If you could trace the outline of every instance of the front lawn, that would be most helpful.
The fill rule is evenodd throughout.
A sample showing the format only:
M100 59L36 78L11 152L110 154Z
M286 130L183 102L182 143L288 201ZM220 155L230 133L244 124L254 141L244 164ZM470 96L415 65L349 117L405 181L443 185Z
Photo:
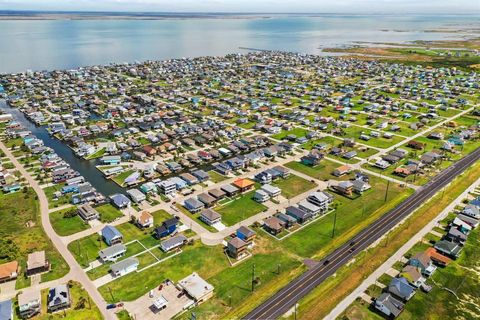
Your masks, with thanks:
M62 186L63 185L56 184L55 185L44 188L43 190L47 197L49 205L49 208L53 208L68 204L70 203L70 201L71 195L67 194L63 194L59 197L55 199L54 193L59 192L61 192Z
M282 194L285 198L290 199L296 196L306 192L316 187L316 183L307 180L294 174L290 174L290 176L284 179L280 178L271 184L278 187L282 190Z
M98 251L109 246L102 240L102 236L95 233L86 237L73 241L68 244L68 248L79 264L84 267L88 267L90 262L94 261L98 256Z
M251 191L240 196L234 200L222 206L217 206L214 210L221 214L223 223L229 226L233 225L248 218L257 214L267 209L265 205L259 203L252 199L255 191Z

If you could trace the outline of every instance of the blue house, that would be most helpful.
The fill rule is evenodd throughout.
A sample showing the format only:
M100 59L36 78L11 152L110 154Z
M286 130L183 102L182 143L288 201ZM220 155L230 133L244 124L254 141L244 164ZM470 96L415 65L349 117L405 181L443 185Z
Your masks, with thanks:
M200 211L204 209L204 204L195 198L189 198L184 201L184 207L192 213L195 213Z
M103 156L100 160L103 164L108 165L115 165L120 164L121 160L121 157L119 156Z
M155 228L155 234L158 239L162 238L174 233L176 231L178 223L179 223L177 219L176 218L172 218L167 220L163 221L161 225Z
M244 226L241 226L236 232L237 237L239 238L248 244L251 244L256 235L256 233L252 230Z
M176 187L177 190L181 190L187 187L188 185L186 181L176 176L171 178L170 177L170 181L174 183L175 183Z
M3 188L3 192L6 193L13 193L19 191L21 189L21 185L19 184L13 184L9 185L4 185Z
M74 193L78 192L78 186L76 185L69 185L62 187L61 191L63 193L61 194Z
M109 246L119 243L121 243L123 239L123 235L113 226L107 225L102 229L101 233L104 240Z
M113 205L118 208L120 209L122 208L126 208L130 207L131 203L131 201L123 194L122 194L118 193L120 194L115 194L110 196L110 199Z

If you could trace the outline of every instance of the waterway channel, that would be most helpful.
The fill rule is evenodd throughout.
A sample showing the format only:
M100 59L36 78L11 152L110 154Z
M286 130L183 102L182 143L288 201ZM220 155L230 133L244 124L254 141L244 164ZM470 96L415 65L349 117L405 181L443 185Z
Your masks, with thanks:
M28 120L21 111L8 105L5 100L1 99L0 102L0 109L8 113L12 114L16 121L20 123L34 135L43 141L45 146L52 148L57 154L71 166L71 168L77 171L101 193L106 196L116 193L123 193L126 191L114 182L106 179L103 175L96 167L98 160L85 160L77 157L69 147L61 141L51 136L46 129L45 126L37 126Z

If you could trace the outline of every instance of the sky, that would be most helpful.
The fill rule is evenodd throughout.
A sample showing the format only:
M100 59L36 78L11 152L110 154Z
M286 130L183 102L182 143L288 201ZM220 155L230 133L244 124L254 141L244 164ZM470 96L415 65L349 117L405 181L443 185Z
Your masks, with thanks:
M45 10L68 11L121 11L126 12L130 11L149 12L239 12L286 13L407 13L413 13L480 14L480 0L55 0L0 0L0 10Z

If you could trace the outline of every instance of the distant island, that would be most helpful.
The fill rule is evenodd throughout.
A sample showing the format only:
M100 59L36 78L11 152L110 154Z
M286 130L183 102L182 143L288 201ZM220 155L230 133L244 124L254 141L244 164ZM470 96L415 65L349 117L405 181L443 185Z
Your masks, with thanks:
M93 12L71 11L20 11L0 10L0 20L103 20L107 19L112 20L117 20L121 19L126 20L154 20L177 19L263 19L270 18L270 15L262 14L240 13L187 13L149 12Z

